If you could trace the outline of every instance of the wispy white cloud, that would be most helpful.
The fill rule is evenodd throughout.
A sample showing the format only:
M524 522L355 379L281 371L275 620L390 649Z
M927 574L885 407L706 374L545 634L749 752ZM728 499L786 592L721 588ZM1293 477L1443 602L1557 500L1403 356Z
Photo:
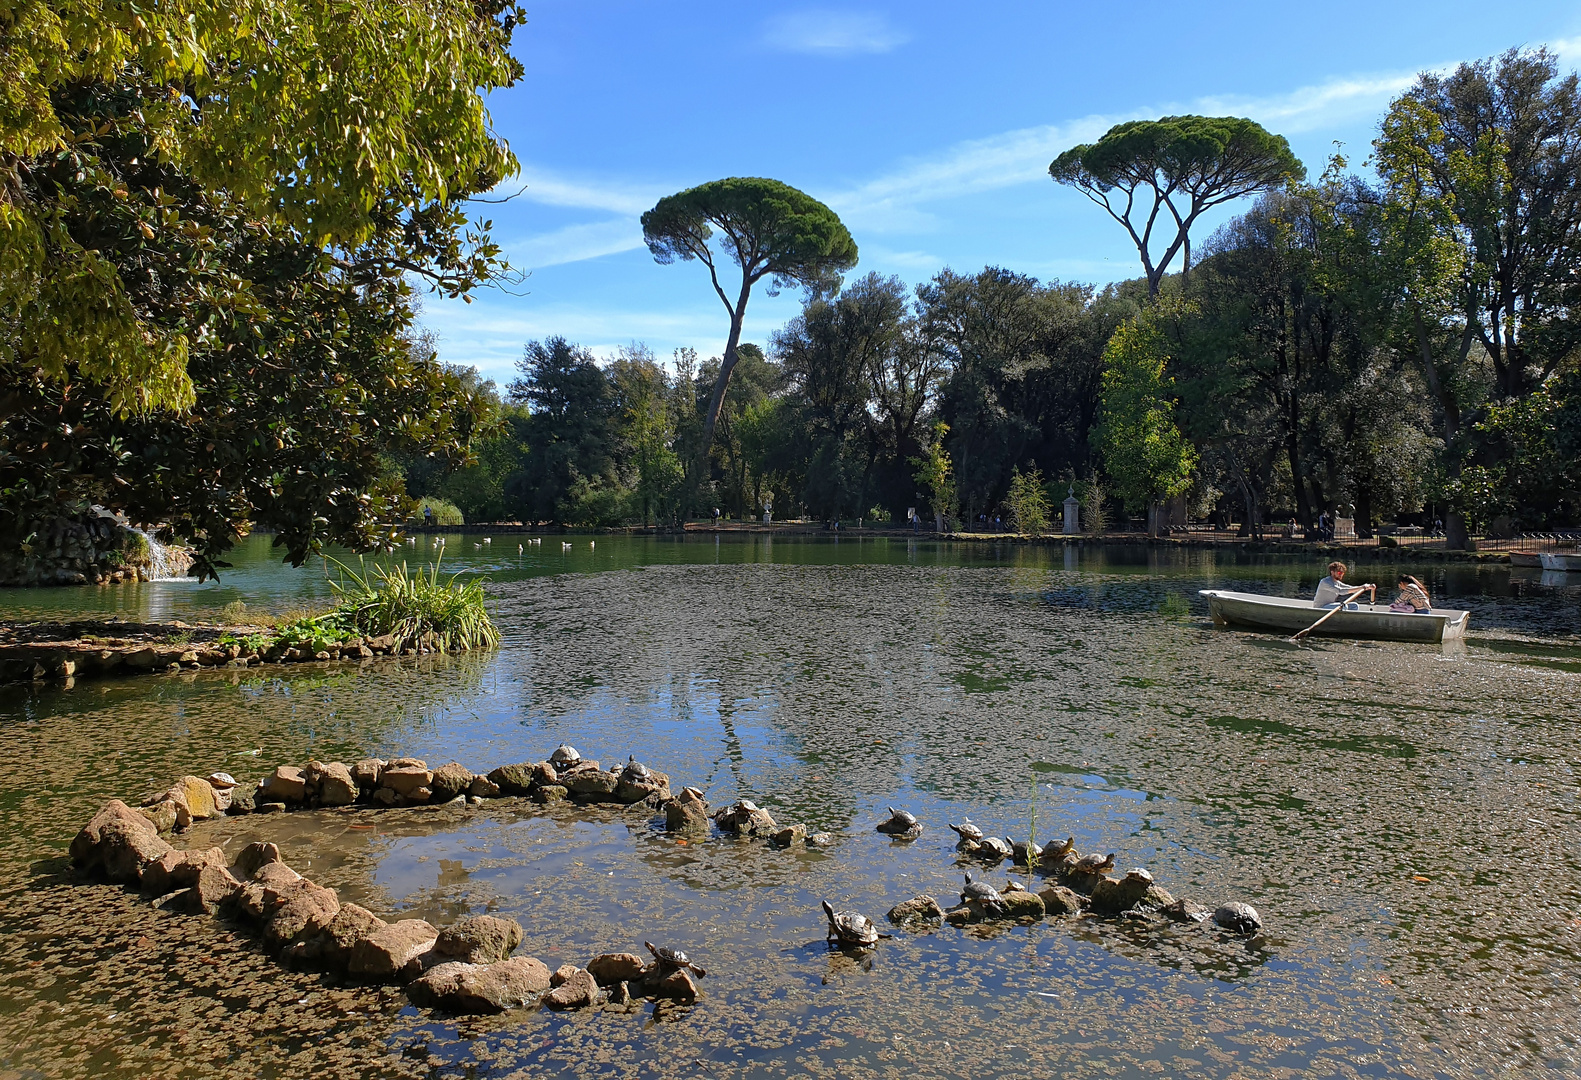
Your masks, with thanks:
M676 189L663 184L632 182L602 178L592 180L567 177L542 169L524 165L519 178L503 183L497 191L510 191L514 182L519 192L516 198L551 206L596 210L636 217L649 209L664 195Z
M1581 37L1564 38L1547 43L1548 47L1558 58L1562 67L1576 68L1581 66Z
M885 53L906 42L910 36L892 25L886 15L814 8L777 16L764 23L762 41L766 46L784 51L822 55L843 55Z
M514 265L526 270L580 261L644 247L640 222L631 216L609 220L571 225L508 245L507 254Z
M1092 115L1063 123L1020 129L957 144L935 155L906 160L894 170L851 188L822 195L848 223L872 231L923 231L935 220L926 207L929 203L1022 184L1047 182L1047 165L1059 153L1073 145L1094 140L1113 125L1126 120L1185 112L1244 115L1282 133L1300 133L1336 126L1370 113L1379 114L1389 99L1411 84L1416 72L1339 79L1276 96L1203 97L1190 102L1139 107L1111 115Z

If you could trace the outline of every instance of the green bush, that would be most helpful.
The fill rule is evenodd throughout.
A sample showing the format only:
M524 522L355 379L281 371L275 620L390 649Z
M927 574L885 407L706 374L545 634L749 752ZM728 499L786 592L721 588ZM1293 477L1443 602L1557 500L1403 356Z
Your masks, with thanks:
M429 496L419 500L409 519L413 524L427 524L427 519L423 511L429 508L432 512L432 524L446 526L459 526L465 524L462 512L453 504L443 499Z
M441 582L438 562L411 572L404 563L395 568L361 566L359 572L339 563L344 580L334 583L341 600L334 611L313 621L317 626L341 628L346 635L393 636L401 647L413 646L430 635L429 644L444 652L494 646L500 635L486 609L482 582L476 579L462 584L456 574Z
M1013 530L1018 533L1039 534L1047 532L1049 516L1049 502L1040 471L1035 468L1024 474L1013 468L1010 487L1005 500Z
M561 504L559 516L568 525L584 527L612 527L624 524L636 516L632 511L633 493L629 490L598 481L590 482L585 478L578 478L573 484L565 501Z

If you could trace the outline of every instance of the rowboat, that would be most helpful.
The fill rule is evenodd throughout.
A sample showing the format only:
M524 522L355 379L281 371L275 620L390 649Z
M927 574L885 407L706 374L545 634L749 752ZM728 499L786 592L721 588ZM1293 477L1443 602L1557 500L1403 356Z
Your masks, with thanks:
M1430 613L1407 613L1391 611L1387 605L1355 604L1335 613L1312 632L1316 635L1436 643L1463 637L1469 620L1469 611L1434 608ZM1220 590L1200 590L1200 595L1207 599L1214 623L1220 627L1234 625L1292 633L1308 628L1329 610L1315 605L1313 601Z
M1581 553L1569 552L1545 552L1540 555L1541 565L1544 570L1556 571L1581 572Z
M1530 568L1542 568L1542 554L1538 552L1518 551L1511 551L1509 557L1511 567Z

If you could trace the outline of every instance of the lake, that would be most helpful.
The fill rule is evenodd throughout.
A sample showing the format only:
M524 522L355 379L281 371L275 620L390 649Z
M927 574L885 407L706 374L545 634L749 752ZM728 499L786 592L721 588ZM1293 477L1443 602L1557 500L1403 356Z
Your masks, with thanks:
M443 566L485 575L503 645L489 654L182 674L0 691L0 1076L573 1076L580 1077L1465 1076L1500 1071L1559 1076L1581 1070L1581 858L1575 702L1581 690L1581 588L1498 567L1418 566L1436 602L1473 611L1469 640L1446 646L1286 640L1211 627L1195 591L1208 586L1300 596L1324 573L1314 558L1135 548L952 545L902 539L545 537L541 546L447 536ZM292 866L378 912L445 922L487 910L523 924L523 952L554 966L653 941L684 949L709 970L698 1005L662 1022L648 1009L449 1020L410 1007L399 989L346 987L283 969L210 918L165 916L124 890L75 881L62 859L72 835L108 797L133 800L184 773L224 769L249 782L281 763L405 754L477 768L542 757L563 740L607 764L631 754L723 805L741 796L838 838L830 849L781 851L723 838L686 845L640 814L503 801L469 809L240 817L199 825L191 846L276 839ZM1073 835L1079 851L1115 852L1118 871L1141 865L1177 897L1255 904L1267 928L1252 944L1201 931L1089 918L896 934L863 962L825 948L820 899L875 917L920 892L953 904L963 878L948 821L1024 838L1034 813L1039 840ZM0 593L2 617L216 618L226 603L276 613L330 600L323 565L286 569L253 537L222 580ZM927 828L904 845L873 831L889 805L912 810ZM1366 564L1351 579L1390 582L1397 567ZM419 564L439 550L427 536L401 554Z

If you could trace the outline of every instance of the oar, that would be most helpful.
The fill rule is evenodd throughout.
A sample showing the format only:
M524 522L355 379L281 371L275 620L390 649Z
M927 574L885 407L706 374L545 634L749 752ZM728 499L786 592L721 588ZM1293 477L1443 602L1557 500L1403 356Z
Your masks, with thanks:
M1344 609L1346 604L1363 591L1367 590L1367 586L1359 586L1349 593L1333 608L1329 610L1308 628L1298 632L1290 639L1292 642L1300 640L1320 626L1324 622L1338 612Z

